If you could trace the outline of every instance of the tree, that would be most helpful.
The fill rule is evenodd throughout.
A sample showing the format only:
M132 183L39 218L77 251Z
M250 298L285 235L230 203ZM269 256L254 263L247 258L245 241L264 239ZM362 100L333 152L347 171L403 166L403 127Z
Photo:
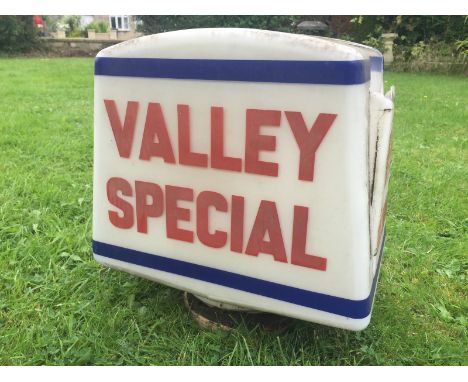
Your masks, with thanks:
M0 16L0 51L8 53L22 52L26 52L36 47L39 41L38 36L38 30L33 21L33 16Z
M151 34L183 29L202 28L208 28L223 27L264 29L287 32L296 32L296 27L299 22L308 18L308 16L212 16L140 16L139 18L142 22L140 30L146 34Z
M357 42L361 42L371 39L378 39L382 33L394 32L399 35L397 43L401 45L413 45L421 41L443 41L449 43L466 39L467 16L357 16L353 17L349 16L256 16L185 16L139 16L142 23L140 29L146 34L158 33L182 29L224 27L231 27L265 29L293 33L298 33L297 26L301 21L312 20L325 22L329 28L328 35L335 37L345 37Z

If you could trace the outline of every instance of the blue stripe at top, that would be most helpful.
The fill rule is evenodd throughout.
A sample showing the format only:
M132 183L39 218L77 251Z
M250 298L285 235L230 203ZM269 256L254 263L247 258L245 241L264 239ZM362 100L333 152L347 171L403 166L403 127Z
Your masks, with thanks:
M276 60L243 60L187 59L147 58L97 57L95 63L95 75L152 78L186 79L201 80L283 83L345 85L357 85L369 81L370 75L370 62L366 60L342 61L298 61Z

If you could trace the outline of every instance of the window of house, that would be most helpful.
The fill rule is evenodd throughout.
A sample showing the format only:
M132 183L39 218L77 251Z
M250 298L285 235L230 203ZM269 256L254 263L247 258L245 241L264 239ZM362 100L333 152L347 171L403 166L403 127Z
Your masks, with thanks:
M109 16L111 28L116 30L127 31L130 29L129 26L129 16L123 15L111 15L113 16Z

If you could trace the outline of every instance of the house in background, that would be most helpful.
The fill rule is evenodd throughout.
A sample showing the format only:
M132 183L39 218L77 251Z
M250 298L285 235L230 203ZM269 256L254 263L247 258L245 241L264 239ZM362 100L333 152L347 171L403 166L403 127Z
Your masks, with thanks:
M109 32L103 32L88 30L88 38L93 39L125 40L132 39L143 35L143 33L137 32L137 27L139 23L136 16L126 15L88 15L84 16L81 16L81 26L84 28L92 22L97 23L106 23L109 27Z
M144 34L137 31L137 27L142 22L138 20L136 16L126 15L84 15L82 16L77 16L79 20L79 24L78 28L81 29L82 36L72 36L75 37L88 37L88 39L107 40L127 40L142 36ZM58 28L52 30L47 34L51 37L61 39L65 38L67 29L66 20L66 16L48 16L50 19L55 18L55 24L58 24ZM100 24L105 24L106 28L103 30L89 29L89 23Z

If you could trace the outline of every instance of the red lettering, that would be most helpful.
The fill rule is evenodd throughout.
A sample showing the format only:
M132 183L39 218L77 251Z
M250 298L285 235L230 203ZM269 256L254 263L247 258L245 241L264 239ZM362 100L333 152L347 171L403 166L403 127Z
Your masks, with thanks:
M230 250L234 252L257 256L261 253L272 255L275 261L288 263L276 202L261 200L250 235L244 252L244 221L245 201L244 197L232 195L231 204ZM181 187L166 185L165 194L158 184L140 181L135 181L135 193L137 232L148 233L148 218L162 216L165 208L166 212L166 234L167 238L194 243L194 231L178 227L179 221L191 222L191 210L178 205L179 201L194 202L194 189ZM212 248L220 248L225 247L228 241L228 232L218 229L210 230L210 207L220 212L226 213L229 209L228 201L222 194L211 191L203 191L196 197L196 233L201 243ZM293 216L291 255L290 264L322 271L327 270L327 258L306 253L309 211L307 207L295 205ZM117 177L111 177L106 184L108 201L120 211L108 210L109 221L117 228L128 229L133 227L134 221L133 205L122 197L133 197L132 187L127 180Z
M228 208L227 200L219 193L208 191L203 191L198 195L196 207L197 215L197 235L200 241L209 247L218 248L225 246L227 239L227 233L222 231L217 230L213 233L209 233L209 207L212 206L218 211L227 212Z
M175 160L170 139L161 106L159 103L150 103L148 105L146 118L139 158L143 160L149 160L155 156L163 158L166 163L175 163ZM155 142L155 137L157 137L157 142Z
M208 159L207 154L196 153L191 151L190 124L189 105L177 105L178 119L178 135L179 139L178 143L179 153L179 163L185 165L201 167L207 167Z
M161 188L158 184L140 181L136 181L135 183L136 205L137 231L143 233L147 233L147 225L148 217L158 217L162 215L163 211L164 196ZM151 203L148 205L148 197L151 197Z
M306 254L305 252L307 236L308 216L308 208L301 206L294 206L293 236L292 244L291 259L292 264L324 271L326 270L327 263L327 259L319 256Z
M232 195L231 212L231 240L230 247L231 251L239 253L243 252L244 223L244 198L240 196Z
M294 112L286 111L285 113L300 151L299 172L299 180L313 181L315 159L315 155L321 143L337 116L336 114L332 114L320 113L309 131L300 112Z
M258 256L259 252L273 255L275 261L283 262L287 262L283 238L279 221L276 205L274 202L262 200L260 204L254 224L246 249L245 253L249 255ZM264 240L266 234L268 234L268 241Z
M105 99L104 102L118 150L120 156L124 158L129 158L131 154L137 115L139 103L135 101L128 101L123 128L118 113L115 101Z
M133 210L133 205L117 195L120 193L125 196L132 196L133 194L131 185L123 178L113 177L107 181L106 188L108 201L113 205L122 211L123 215L120 217L118 212L109 210L108 214L110 222L116 227L124 229L128 229L132 227L134 223Z
M247 109L246 114L246 137L245 160L245 172L263 175L274 176L278 176L278 164L259 160L259 155L260 151L276 151L276 136L261 135L260 130L262 126L278 127L280 125L281 117L281 112L276 110Z
M224 156L224 109L221 107L212 107L211 110L211 167L214 168L227 170L240 172L242 169L242 160L239 158Z
M166 193L166 225L167 237L173 239L189 242L193 242L193 232L188 230L182 229L178 227L178 220L190 221L190 210L188 209L179 207L177 203L180 200L193 201L193 189L181 187L166 185L165 191Z

